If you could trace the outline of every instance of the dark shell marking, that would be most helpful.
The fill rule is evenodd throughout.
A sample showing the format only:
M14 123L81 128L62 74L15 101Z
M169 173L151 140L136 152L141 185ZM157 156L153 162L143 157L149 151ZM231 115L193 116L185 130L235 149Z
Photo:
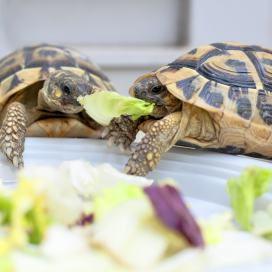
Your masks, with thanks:
M271 125L272 123L272 104L271 104L267 102L266 93L264 90L259 90L258 92L257 107L259 110L260 115L263 120L267 125Z
M246 97L248 94L248 89L246 88L240 88L233 86L229 88L228 94L228 98L233 101L237 103L237 112L239 116L247 120L251 117L252 113L252 106L250 100Z
M184 95L187 100L191 99L194 93L196 93L198 90L194 84L193 85L193 81L200 75L195 75L197 76L190 77L184 80L183 80L176 82L176 85L178 89L182 89Z
M218 92L212 91L212 82L210 81L206 83L202 89L199 95L199 97L203 98L207 104L217 108L220 108L223 103L224 98L223 97L222 93Z
M243 45L242 44L240 45L228 43L215 43L211 44L211 45L221 50L233 50L250 51L256 51L256 49L255 48L251 46Z
M206 61L210 58L213 57L223 55L229 55L231 54L227 51L223 50L223 51L217 49L213 49L215 50L210 51L204 55L200 58L197 64L197 68L198 68Z

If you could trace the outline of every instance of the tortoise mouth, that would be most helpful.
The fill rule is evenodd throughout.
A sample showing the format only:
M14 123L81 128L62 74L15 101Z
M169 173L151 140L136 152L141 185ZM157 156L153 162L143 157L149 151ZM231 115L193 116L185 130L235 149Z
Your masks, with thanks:
M72 104L71 102L62 101L54 100L48 100L47 102L50 106L52 109L65 113L70 113L68 114L77 113L82 112L83 108L80 104L78 106L78 101L76 104Z
M182 111L182 101L180 101L180 103L174 106L162 105L157 105L155 104L152 114L149 115L156 118L156 119L160 119L174 112L178 111Z
M152 116L158 119L160 119L164 117L169 114L168 109L163 105L157 105L155 104L152 114L149 114Z
M68 103L56 101L51 101L53 102L56 109L61 112L66 113L78 113L82 111L83 109L83 107L78 105L73 105Z

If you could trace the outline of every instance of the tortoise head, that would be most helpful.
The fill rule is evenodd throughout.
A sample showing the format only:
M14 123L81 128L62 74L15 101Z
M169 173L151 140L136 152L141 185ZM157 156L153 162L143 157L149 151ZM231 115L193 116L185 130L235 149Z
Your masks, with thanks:
M52 72L49 76L45 81L42 90L43 96L46 102L52 109L66 113L77 113L83 110L83 108L80 104L77 99L79 96L83 96L91 94L94 91L90 83L82 77L81 77L70 71L57 70Z
M155 106L153 111L152 116L159 118L163 117L173 112L181 109L182 102L168 91L166 87L160 83L157 77L148 77L146 78L142 78L136 81L135 83L130 89L129 93L130 95L148 102L155 103Z

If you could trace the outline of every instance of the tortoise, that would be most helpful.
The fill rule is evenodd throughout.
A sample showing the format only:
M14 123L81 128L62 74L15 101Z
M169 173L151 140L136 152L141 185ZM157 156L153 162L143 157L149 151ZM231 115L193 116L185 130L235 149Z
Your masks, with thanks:
M133 121L127 116L113 119L103 133L102 137L109 134L110 138L107 146L111 148L114 143L118 145L121 151L125 150L135 138L137 131L140 129L146 133L129 160L123 172L134 175L144 176L155 168L163 153L170 149L174 145L185 146L197 149L215 151L230 154L240 154L259 158L272 159L272 50L259 46L251 46L230 42L221 42L198 47L181 56L169 64L138 78L129 91L130 95L143 100L155 103L155 107L149 119L143 118Z
M101 137L103 127L89 117L77 100L78 96L90 94L93 92L101 90L116 91L114 86L108 78L100 68L85 56L73 49L58 45L48 44L38 44L20 49L3 58L0 63L0 149L16 167L21 168L24 166L22 154L24 150L25 137L76 137L97 138Z

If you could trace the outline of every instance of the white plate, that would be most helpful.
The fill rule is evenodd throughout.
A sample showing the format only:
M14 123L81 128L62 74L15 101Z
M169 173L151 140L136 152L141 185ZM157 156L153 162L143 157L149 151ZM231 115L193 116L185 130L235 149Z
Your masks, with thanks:
M170 177L176 180L180 185L182 193L191 207L192 211L196 216L205 218L214 213L222 211L229 210L229 200L225 190L225 185L229 177L238 177L243 169L248 166L255 165L264 168L268 168L272 170L272 165L270 162L244 157L190 149L179 147L174 147L163 155L155 170L146 177L156 180ZM74 160L83 158L95 165L106 162L110 163L119 170L122 170L130 156L121 154L117 146L110 149L107 148L105 140L75 139L45 138L26 138L24 157L25 166L32 164L41 165L58 165L65 160ZM16 183L15 174L16 168L8 161L3 153L0 153L0 179L3 179L6 186L11 187ZM220 271L267 271L263 269L269 268L272 272L272 262L260 264L242 266L238 268L228 268L220 269ZM256 208L265 208L268 203L272 202L272 193L266 193L256 201Z

